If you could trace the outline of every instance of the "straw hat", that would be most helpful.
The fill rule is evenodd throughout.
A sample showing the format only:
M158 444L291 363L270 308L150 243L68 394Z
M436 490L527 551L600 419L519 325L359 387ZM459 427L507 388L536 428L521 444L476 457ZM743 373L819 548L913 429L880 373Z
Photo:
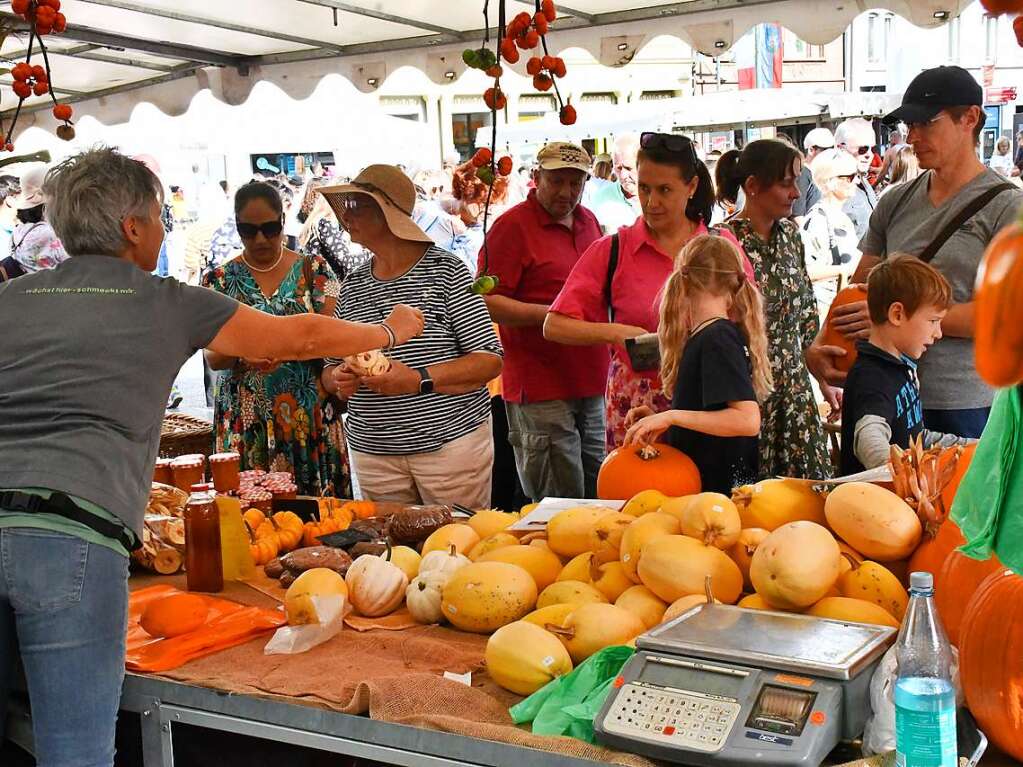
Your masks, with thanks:
M45 202L42 189L47 171L46 165L37 165L24 172L20 179L21 192L16 199L14 207L18 210L27 210L41 205Z
M346 198L353 194L364 194L374 199L382 211L390 231L399 239L433 244L433 240L413 222L412 216L416 198L415 188L412 181L395 165L374 164L367 167L349 184L321 188L317 190L327 201L340 220L344 215Z

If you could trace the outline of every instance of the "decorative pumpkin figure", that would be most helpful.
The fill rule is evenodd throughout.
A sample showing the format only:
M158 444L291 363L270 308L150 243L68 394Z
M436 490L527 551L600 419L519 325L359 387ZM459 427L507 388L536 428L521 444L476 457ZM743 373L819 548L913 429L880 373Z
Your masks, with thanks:
M381 375L389 371L391 366L390 359L379 350L372 350L349 356L344 358L345 365L352 372L360 376L372 376Z
M348 587L350 603L362 615L368 617L379 617L393 612L403 601L408 583L408 578L403 570L391 562L371 554L365 554L356 559L348 570L345 580Z
M597 496L602 499L627 500L645 490L654 489L668 496L675 497L699 493L702 487L698 468L690 458L675 448L662 442L644 446L631 445L617 448L606 457L599 470L597 484Z

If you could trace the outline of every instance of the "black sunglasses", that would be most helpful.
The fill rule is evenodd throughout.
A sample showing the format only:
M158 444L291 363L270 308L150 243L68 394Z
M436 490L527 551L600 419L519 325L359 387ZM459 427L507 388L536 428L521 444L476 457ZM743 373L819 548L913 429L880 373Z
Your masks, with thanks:
M836 178L844 180L851 183L855 180L856 176L855 174L845 174L839 175Z
M698 159L693 143L687 136L676 134L670 134L650 132L643 132L640 137L640 145L642 149L647 150L663 149L669 152L689 155L694 161Z
M261 231L266 239L271 239L280 235L283 230L283 220L277 219L260 224L256 224L241 222L237 222L236 226L239 236L243 239L252 239Z

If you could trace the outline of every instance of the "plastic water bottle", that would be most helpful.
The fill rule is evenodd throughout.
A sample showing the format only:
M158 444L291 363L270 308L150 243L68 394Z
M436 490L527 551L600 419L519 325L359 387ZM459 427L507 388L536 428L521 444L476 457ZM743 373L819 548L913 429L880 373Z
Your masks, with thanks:
M894 695L896 710L896 767L957 767L956 695L951 676L952 652L934 605L933 575L928 572L913 572L911 576L910 601L897 642L898 675Z

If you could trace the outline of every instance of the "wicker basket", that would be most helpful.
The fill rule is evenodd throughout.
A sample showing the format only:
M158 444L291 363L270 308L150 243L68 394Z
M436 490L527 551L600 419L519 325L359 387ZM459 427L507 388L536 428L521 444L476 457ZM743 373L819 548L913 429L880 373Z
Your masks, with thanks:
M182 414L167 414L163 420L159 452L160 457L170 458L188 454L202 454L206 456L211 454L213 447L213 427L211 423L195 417Z

